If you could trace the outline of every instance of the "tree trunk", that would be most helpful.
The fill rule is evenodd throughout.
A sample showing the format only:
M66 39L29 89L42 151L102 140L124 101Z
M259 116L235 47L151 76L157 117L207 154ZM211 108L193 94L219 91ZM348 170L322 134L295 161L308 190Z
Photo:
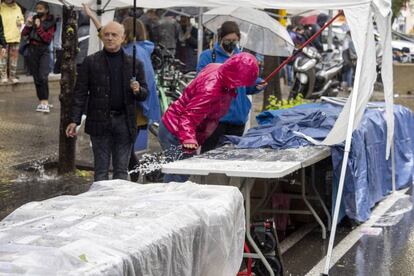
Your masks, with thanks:
M59 156L58 173L63 174L73 172L75 171L75 160L76 138L67 138L65 132L66 128L71 121L70 118L71 106L76 77L76 61L75 61L77 53L77 15L73 8L69 8L65 6L63 7L62 46L63 50L62 55L61 80L60 82L61 90L59 97L61 105L60 127L59 148Z
M264 111L269 104L268 98L269 100L269 96L273 95L277 97L278 99L282 99L282 96L280 82L280 72L274 76L269 82L268 85L263 94L263 104L262 108ZM263 77L267 77L274 69L276 69L280 62L280 61L279 57L269 56L265 56L264 58L264 62Z

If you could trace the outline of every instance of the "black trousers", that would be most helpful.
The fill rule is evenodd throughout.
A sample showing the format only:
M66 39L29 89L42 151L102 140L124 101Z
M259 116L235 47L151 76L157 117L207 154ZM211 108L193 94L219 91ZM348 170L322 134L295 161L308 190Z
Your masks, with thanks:
M94 157L94 166L95 172L94 181L109 180L109 170L111 157L112 157L113 175L112 179L122 179L127 180L128 176L127 171L133 144L130 137L126 119L126 115L122 114L123 115L117 115L111 116L111 130L104 136L91 136L92 146Z
M219 144L222 138L226 135L242 136L244 132L245 128L245 125L235 125L227 123L219 123L218 127L216 129L213 133L204 143L201 148L201 153L203 153L211 150L216 148Z
M50 53L49 46L45 45L30 45L28 48L28 59L27 57L28 64L27 64L30 72L33 77L36 89L38 100L48 100L49 96L48 78L50 67Z

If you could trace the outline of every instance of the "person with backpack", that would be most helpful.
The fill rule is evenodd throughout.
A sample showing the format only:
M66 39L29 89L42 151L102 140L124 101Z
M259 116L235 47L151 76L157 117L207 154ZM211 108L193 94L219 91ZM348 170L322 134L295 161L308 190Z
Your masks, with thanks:
M242 136L245 130L245 127L251 107L251 102L247 95L255 94L263 90L267 85L261 78L257 78L255 83L251 86L247 87L237 87L237 96L232 102L228 112L225 116L221 118L218 126L214 132L206 141L200 151L205 152L216 148L224 135L231 135ZM211 63L224 63L231 57L241 52L239 45L240 37L241 37L238 25L232 21L226 21L221 26L218 36L218 42L214 44L213 49L208 49L202 52L197 67L197 72L199 72L206 66Z

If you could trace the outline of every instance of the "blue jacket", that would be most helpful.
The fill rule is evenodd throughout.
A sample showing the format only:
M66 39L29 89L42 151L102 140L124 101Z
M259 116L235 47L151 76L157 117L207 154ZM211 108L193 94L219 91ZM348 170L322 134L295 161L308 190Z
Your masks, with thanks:
M148 95L145 101L139 103L143 109L143 114L147 117L149 125L154 122L159 122L161 118L160 105L157 93L155 74L152 66L151 59L151 54L154 49L154 43L146 40L137 42L136 52L137 54L136 58L142 62L144 66L145 73L145 77L148 87ZM129 43L123 47L125 54L132 56L133 50L133 43Z
M251 87L241 87L237 89L237 97L231 102L230 108L228 112L225 116L220 119L220 122L232 124L237 125L244 125L247 121L251 106L251 103L247 96L248 95L255 94L259 92L254 85ZM207 49L201 53L199 61L197 65L197 73L201 71L208 64L213 62L211 49ZM230 57L222 48L217 42L214 46L216 56L215 63L223 63ZM256 84L258 84L263 80L260 78L256 79ZM240 53L240 49L235 49L235 53Z

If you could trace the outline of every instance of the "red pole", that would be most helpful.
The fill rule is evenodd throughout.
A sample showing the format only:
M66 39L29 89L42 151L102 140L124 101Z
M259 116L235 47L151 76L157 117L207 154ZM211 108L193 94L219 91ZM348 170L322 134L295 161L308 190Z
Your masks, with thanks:
M317 32L313 35L304 43L300 46L294 54L290 56L283 62L271 73L264 79L264 82L267 82L275 76L282 68L296 57L302 50L305 47L312 42L315 38L321 34L324 29L325 29L335 21L339 16L343 15L343 13L341 10L336 16L332 18Z

